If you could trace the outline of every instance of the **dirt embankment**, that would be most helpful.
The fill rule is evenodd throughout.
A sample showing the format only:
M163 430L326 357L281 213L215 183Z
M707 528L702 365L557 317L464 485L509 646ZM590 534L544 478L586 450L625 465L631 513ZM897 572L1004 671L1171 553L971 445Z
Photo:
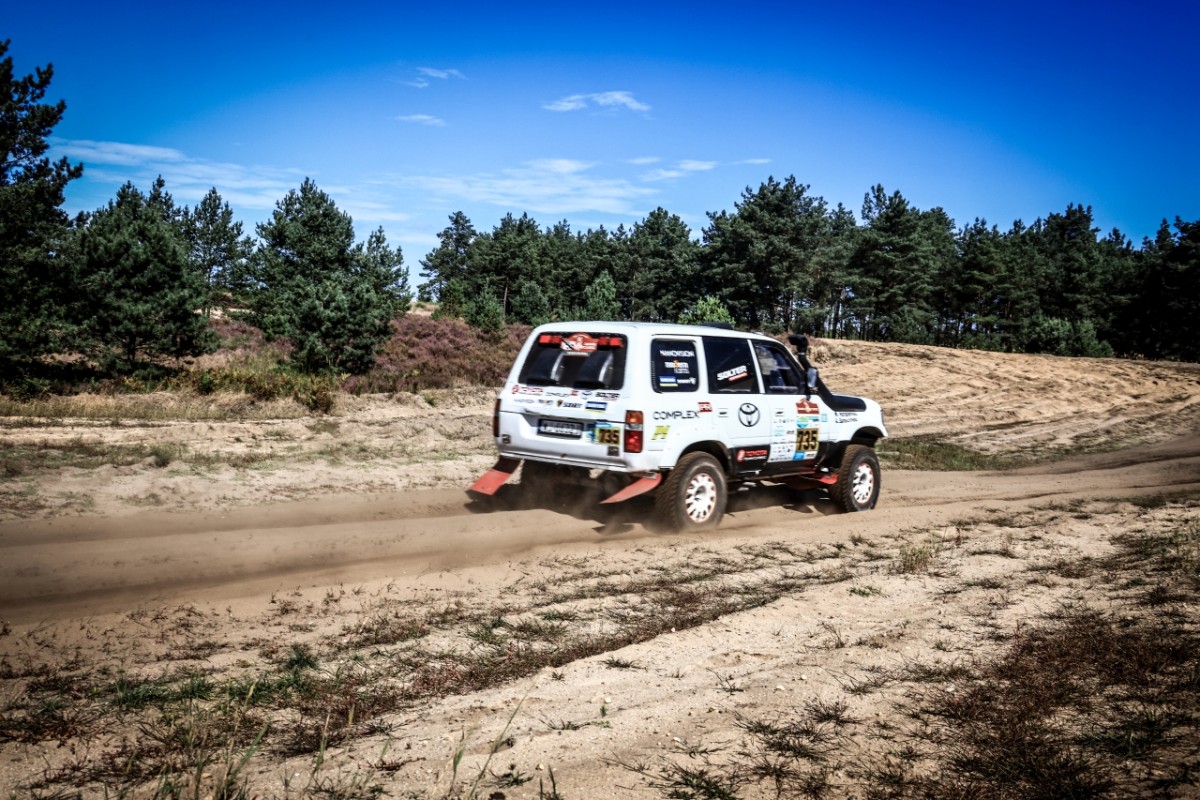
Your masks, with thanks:
M589 504L480 513L461 491L492 459L489 390L343 400L334 416L252 421L4 420L0 441L14 459L0 488L0 670L6 706L0 716L0 793L33 796L80 785L89 796L128 786L147 796L164 770L186 783L189 765L161 760L187 711L195 734L221 687L310 676L273 700L245 701L238 725L270 731L262 743L231 738L220 752L253 754L238 774L259 796L369 796L376 785L397 797L477 796L538 797L554 784L563 797L665 797L690 764L727 776L731 765L759 763L749 722L817 714L837 724L839 754L803 763L836 796L860 795L899 747L920 665L945 692L969 682L951 668L1000 651L1014 632L1067 603L1112 608L1119 602L1102 569L1073 569L1115 558L1118 533L1194 530L1200 489L1200 367L964 352L910 346L827 342L812 353L830 387L879 399L892 437L934 436L989 454L1038 454L1036 465L998 472L928 472L885 468L881 505L872 513L839 516L821 494L762 487L738 494L720 531L702 536L667 536L642 527L638 503L603 511ZM175 691L138 705L112 686L119 678ZM211 691L186 705L176 690L185 675L205 675ZM142 448L148 455L131 463L80 463ZM38 450L75 454L74 466L54 466ZM216 756L199 773L208 792L223 761ZM770 795L769 785L742 776L739 791ZM928 754L915 754L910 769L933 769Z

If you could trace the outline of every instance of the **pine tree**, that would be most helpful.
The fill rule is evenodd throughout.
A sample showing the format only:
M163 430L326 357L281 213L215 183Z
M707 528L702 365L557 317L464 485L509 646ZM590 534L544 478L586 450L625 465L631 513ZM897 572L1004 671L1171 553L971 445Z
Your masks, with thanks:
M694 325L715 322L733 325L735 321L729 311L719 299L711 295L706 295L698 300L694 305L685 310L678 320L681 324L690 324Z
M373 234L366 247L354 247L353 223L311 179L306 179L299 190L294 190L278 203L270 221L257 227L262 243L251 260L251 272L256 285L252 303L255 320L269 337L285 337L293 343L292 364L307 373L364 373L373 366L377 350L391 334L391 322L407 306L407 275L403 272L401 254L388 248L382 230Z
M93 214L80 235L77 287L79 294L74 313L81 348L95 356L103 368L122 372L132 370L143 362L199 355L215 348L215 338L199 311L207 294L201 275L191 267L182 233L172 219L173 202L158 182L150 195L144 195L129 183L119 189L115 200Z
M13 59L7 55L11 40L0 41L0 299L0 374L15 370L18 363L26 366L40 356L59 350L64 344L57 337L64 329L64 304L69 295L69 270L61 258L68 245L69 220L62 208L66 184L82 175L82 165L72 165L64 158L52 163L45 155L50 134L63 117L66 103L46 104L42 102L53 76L53 67L37 68L34 75L15 78Z
M614 321L620 318L620 304L617 298L615 282L608 272L604 271L590 284L586 292L585 305L582 311L583 317L588 320L595 320Z
M681 218L660 207L634 225L627 244L628 258L625 264L627 272L620 281L622 292L627 295L630 319L653 321L669 321L678 318L684 308L698 296L696 278L699 270L698 247L691 237L691 231Z
M204 309L207 316L213 304L236 304L248 294L250 287L246 261L254 249L249 237L244 235L242 223L233 221L233 212L214 187L205 196L194 210L185 208L182 214L181 223L188 243L189 257L194 269L204 276L209 296Z
M458 280L461 286L468 273L470 261L470 250L478 235L469 218L463 212L459 211L451 215L449 225L438 234L440 245L419 262L423 268L419 275L427 280L419 288L419 296L421 300L442 302L446 286L453 280Z
M782 182L770 178L756 190L745 189L733 215L726 212L709 213L710 225L704 232L704 257L711 281L735 317L754 330L763 326L792 328L797 310L811 304L816 282L817 254L828 238L828 224L825 199L807 194L809 187L790 176Z
M523 282L512 303L512 314L514 320L534 326L540 325L549 321L551 317L551 309L549 301L539 285L531 280Z

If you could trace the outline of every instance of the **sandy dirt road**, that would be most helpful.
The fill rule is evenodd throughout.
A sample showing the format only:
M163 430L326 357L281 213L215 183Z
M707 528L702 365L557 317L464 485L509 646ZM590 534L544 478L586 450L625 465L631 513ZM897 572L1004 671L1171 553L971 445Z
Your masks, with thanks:
M637 548L647 541L660 543L675 537L648 531L635 520L647 509L641 504L605 514L584 497L574 515L542 509L478 511L460 489L406 491L387 498L341 498L197 515L147 514L112 519L70 518L0 524L0 606L11 623L67 618L85 613L112 612L144 603L219 602L227 598L250 597L284 587L360 582L466 567L495 567L515 559L549 553ZM784 488L749 488L736 497L720 530L702 536L707 543L733 538L786 536L805 543L945 523L978 507L1005 508L1040 502L1200 490L1200 437L1193 435L1131 450L1075 458L1045 466L1010 472L947 472L889 471L877 513L849 516L840 514L816 492L800 496Z

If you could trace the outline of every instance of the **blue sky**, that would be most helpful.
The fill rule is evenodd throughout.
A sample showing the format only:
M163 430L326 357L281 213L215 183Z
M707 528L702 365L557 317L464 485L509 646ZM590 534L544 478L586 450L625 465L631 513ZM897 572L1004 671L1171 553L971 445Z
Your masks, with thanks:
M637 223L659 205L683 218L698 238L710 212L733 209L745 188L791 174L829 202L859 213L864 193L877 182L923 209L941 205L961 227L980 217L1004 229L1078 204L1090 205L1103 233L1116 226L1137 244L1165 219L1200 220L1199 2L993 3L732 3L482 4L345 3L309 7L298 3L106 4L70 2L8 8L1 30L19 75L52 61L56 70L49 97L68 101L66 116L54 132L54 152L85 164L85 175L68 190L69 211L103 206L127 179L145 190L160 173L179 204L193 205L214 185L252 234L288 191L310 176L353 218L359 240L381 225L414 274L453 212L463 210L480 231L491 230L505 214L527 212L544 227L564 219L577 231Z

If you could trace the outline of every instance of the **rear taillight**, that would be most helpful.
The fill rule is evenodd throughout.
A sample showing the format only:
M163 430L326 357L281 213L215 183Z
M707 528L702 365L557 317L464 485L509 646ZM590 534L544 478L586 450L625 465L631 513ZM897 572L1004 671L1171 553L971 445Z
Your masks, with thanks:
M624 440L624 451L628 453L641 453L643 449L644 433L644 419L642 411L630 410L625 413Z
M501 402L499 397L495 400L492 421L492 433L494 438L500 437L500 419L499 415Z

